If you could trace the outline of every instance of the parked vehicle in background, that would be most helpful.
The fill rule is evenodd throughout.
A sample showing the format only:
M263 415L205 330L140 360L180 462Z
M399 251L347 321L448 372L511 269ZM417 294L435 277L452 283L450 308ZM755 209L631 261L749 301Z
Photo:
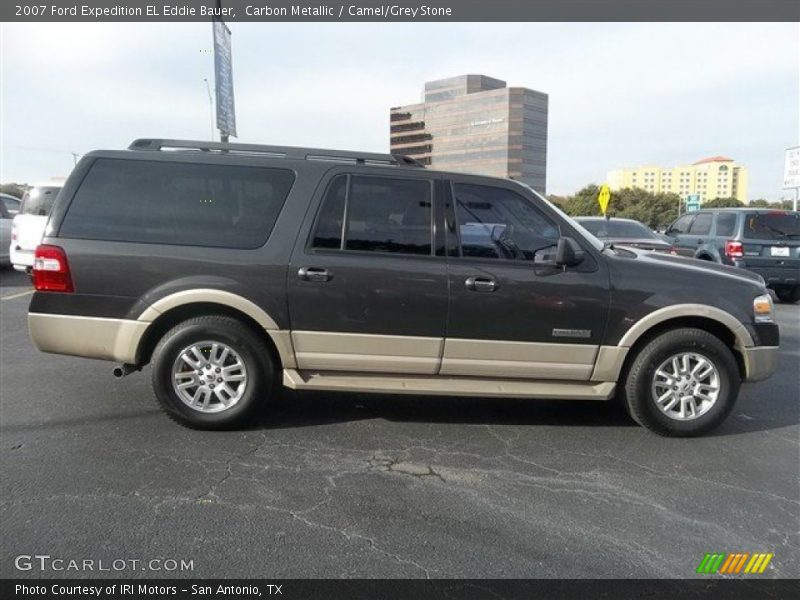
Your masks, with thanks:
M578 217L574 219L600 240L617 245L622 245L671 254L676 254L675 249L644 224L634 219L594 217Z
M11 262L15 269L21 271L29 271L33 265L35 249L41 242L50 211L61 188L62 183L47 182L35 185L26 192L22 199L18 214L14 217L10 247L10 256Z
M4 202L0 202L0 264L4 267L10 263L10 246L12 226L12 217Z
M14 196L4 193L0 193L0 199L5 207L11 218L12 218L18 214L20 209L21 201L20 199Z
M91 151L79 161L53 208L45 237L36 251L28 322L32 338L39 350L116 361L118 378L151 363L152 388L169 417L192 428L221 429L248 423L272 399L280 382L291 389L468 396L610 400L617 395L637 422L661 434L683 436L704 433L721 423L732 410L742 382L763 380L775 370L779 339L771 299L761 278L751 273L631 248L609 248L532 189L512 180L430 170L408 157L319 149L148 139L135 141L127 151Z
M781 301L791 303L800 302L800 212L770 209L736 208L696 210L683 215L667 228L665 236L676 248L679 254L748 270L760 275Z

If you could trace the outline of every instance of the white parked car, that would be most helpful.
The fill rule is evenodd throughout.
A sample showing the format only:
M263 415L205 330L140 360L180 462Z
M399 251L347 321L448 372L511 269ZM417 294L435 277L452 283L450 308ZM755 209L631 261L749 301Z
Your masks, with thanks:
M14 218L10 247L10 258L14 269L21 271L29 271L33 265L35 249L40 244L52 206L62 186L61 182L48 182L35 185L27 191L23 197L19 212Z
M10 245L12 225L12 216L6 206L5 202L0 202L0 266L4 267L9 264L10 252Z

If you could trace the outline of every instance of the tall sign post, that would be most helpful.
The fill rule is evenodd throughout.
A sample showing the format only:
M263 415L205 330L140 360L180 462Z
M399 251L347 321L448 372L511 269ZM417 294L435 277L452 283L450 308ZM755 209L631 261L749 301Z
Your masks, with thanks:
M793 210L798 211L798 196L800 193L800 146L789 148L785 150L785 163L783 189L794 189Z
M216 122L221 142L228 142L230 136L237 137L236 126L232 66L231 33L225 23L220 19L212 20L214 44L214 60L216 103Z

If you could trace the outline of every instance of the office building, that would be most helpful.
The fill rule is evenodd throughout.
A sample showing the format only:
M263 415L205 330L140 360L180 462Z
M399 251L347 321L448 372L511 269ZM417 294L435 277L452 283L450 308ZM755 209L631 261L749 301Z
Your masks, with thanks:
M425 83L424 102L390 108L390 147L392 153L408 155L435 169L504 177L520 180L544 194L546 190L548 96L541 92L519 87L507 87L504 81L481 75L463 75Z

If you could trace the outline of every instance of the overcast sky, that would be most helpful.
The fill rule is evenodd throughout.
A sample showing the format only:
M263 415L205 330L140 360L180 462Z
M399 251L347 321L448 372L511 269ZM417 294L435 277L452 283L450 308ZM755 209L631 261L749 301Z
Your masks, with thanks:
M611 168L649 163L673 166L717 154L731 157L750 168L749 198L790 196L782 190L783 151L800 140L800 29L797 24L419 24L317 24L231 23L238 141L376 151L388 151L388 107L419 101L424 81L467 73L484 74L549 94L548 193L570 194L589 182L602 182ZM30 182L69 173L73 152L125 147L136 137L210 138L211 118L204 76L213 84L211 24L2 24L2 103L0 180Z

